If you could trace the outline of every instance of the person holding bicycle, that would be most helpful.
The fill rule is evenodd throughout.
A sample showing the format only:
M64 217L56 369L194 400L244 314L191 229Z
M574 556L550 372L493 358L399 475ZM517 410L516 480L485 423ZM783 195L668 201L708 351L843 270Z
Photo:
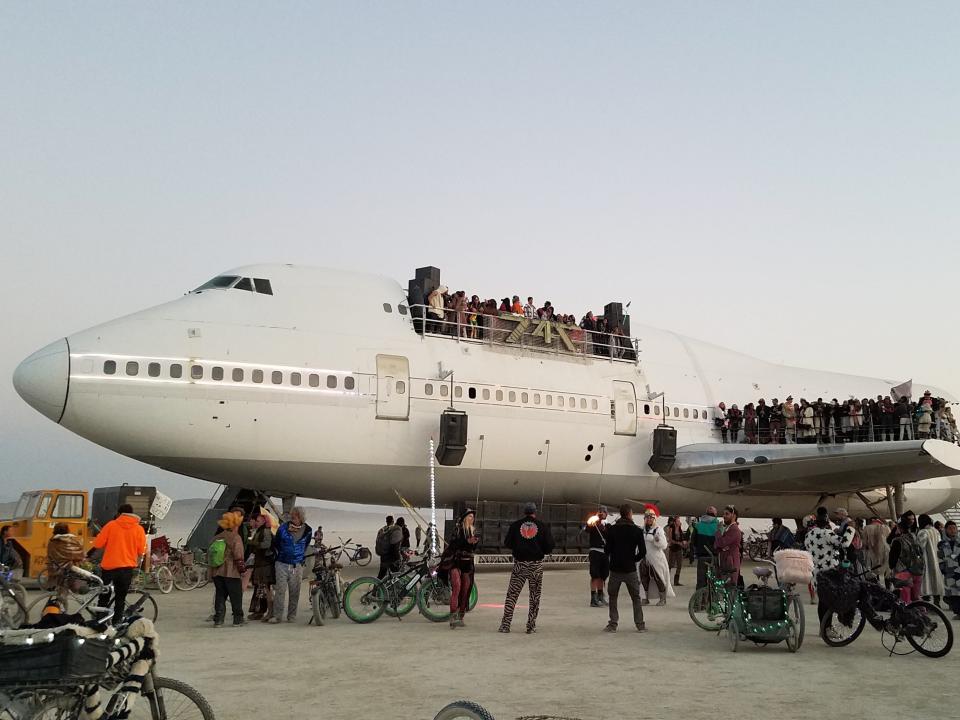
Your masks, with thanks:
M474 579L475 568L474 563L474 553L479 543L479 537L474 526L475 511L467 507L462 513L448 541L444 552L446 562L450 564L449 575L451 588L450 605L450 629L466 626L462 619L469 608L469 598Z
M133 506L126 503L119 506L117 517L106 524L93 540L93 545L86 555L90 558L96 550L103 550L103 555L100 562L101 576L105 584L112 584L114 597L114 618L123 618L126 597L133 579L134 572L139 568L147 550L145 531L141 525L141 518L133 512Z

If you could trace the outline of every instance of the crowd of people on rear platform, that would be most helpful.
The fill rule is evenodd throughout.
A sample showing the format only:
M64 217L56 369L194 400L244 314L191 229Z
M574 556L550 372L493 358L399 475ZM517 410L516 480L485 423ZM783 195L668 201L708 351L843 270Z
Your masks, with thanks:
M927 390L918 403L903 397L894 402L890 396L879 396L875 399L850 400L825 402L821 397L812 403L801 397L799 404L789 395L782 404L776 397L769 404L763 399L746 404L742 410L735 404L728 408L724 402L719 403L714 420L724 443L774 444L793 443L834 443L906 440L934 438L954 442L958 440L957 424L950 405L942 398L935 397Z
M548 320L570 329L582 330L590 342L593 354L623 357L631 343L620 324L601 315L596 317L592 311L586 313L578 324L575 315L560 313L548 299L540 308L531 296L523 303L518 295L503 298L498 302L494 299L481 300L477 295L469 296L462 290L451 293L446 286L441 285L430 293L427 299L426 332L470 339L484 339L489 331L482 320L483 316L500 317L505 314L532 320Z

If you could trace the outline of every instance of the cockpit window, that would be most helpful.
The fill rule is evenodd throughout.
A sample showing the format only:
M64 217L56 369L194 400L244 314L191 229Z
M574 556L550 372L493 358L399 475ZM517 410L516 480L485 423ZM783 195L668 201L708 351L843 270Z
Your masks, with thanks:
M233 286L233 289L243 290L253 292L253 287L252 282L250 278L243 278Z
M257 293L272 295L273 294L270 279L255 278L254 281Z
M231 287L239 278L238 276L219 276L212 279L194 290L193 292L198 292L209 289L223 289Z

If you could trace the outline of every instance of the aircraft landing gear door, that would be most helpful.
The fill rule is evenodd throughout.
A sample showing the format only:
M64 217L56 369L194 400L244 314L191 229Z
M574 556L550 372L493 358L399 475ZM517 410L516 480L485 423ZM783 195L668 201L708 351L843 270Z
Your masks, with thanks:
M376 355L377 373L376 419L399 420L409 420L409 397L410 393L409 372L409 363L407 357L388 355Z
M615 435L628 435L635 436L637 432L637 418L635 390L633 383L625 381L613 381L614 399Z

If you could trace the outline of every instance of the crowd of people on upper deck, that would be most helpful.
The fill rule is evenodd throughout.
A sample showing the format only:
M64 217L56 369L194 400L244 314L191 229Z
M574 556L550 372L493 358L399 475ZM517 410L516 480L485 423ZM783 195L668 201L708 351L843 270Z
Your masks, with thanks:
M901 396L896 402L889 396L877 396L876 400L865 398L826 402L820 397L812 404L802 397L798 405L790 395L781 403L776 397L769 404L763 399L746 404L741 410L735 403L728 408L724 402L719 403L714 420L724 443L774 444L793 443L838 443L924 439L931 438L956 441L958 437L956 420L948 403L942 398L934 397L930 391L926 391L918 403Z
M482 320L483 316L501 317L505 314L532 320L545 320L552 321L575 333L579 330L583 332L582 339L589 340L592 354L605 355L620 358L625 356L631 343L620 324L603 316L595 316L592 311L586 313L578 324L575 315L560 313L549 300L539 307L532 296L527 297L526 303L521 302L519 294L502 298L498 303L496 299L481 300L477 295L468 296L462 289L451 293L446 286L441 285L427 296L426 332L470 339L484 339L489 331Z

